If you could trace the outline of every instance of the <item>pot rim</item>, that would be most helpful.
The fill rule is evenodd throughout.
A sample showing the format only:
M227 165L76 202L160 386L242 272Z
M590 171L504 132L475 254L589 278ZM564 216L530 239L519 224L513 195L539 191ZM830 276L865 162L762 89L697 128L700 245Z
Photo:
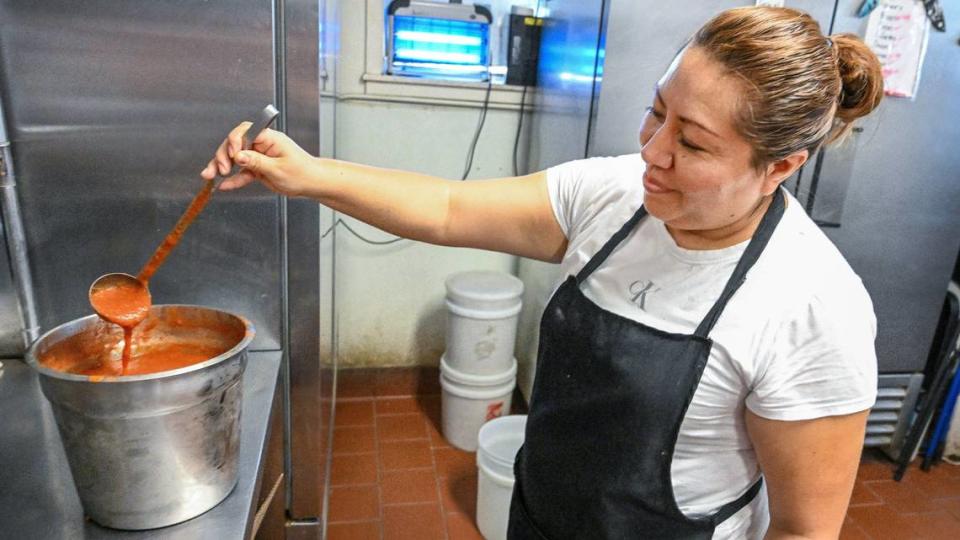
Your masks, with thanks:
M198 363L171 370L148 374L128 375L85 375L70 373L49 368L40 364L36 354L36 348L46 337L69 325L73 325L86 320L100 318L96 313L65 322L47 331L31 344L25 355L25 361L33 369L42 375L57 379L70 381L100 383L128 383L168 378L204 369L224 361L244 351L255 336L255 329L252 323L245 317L222 309L192 304L158 304L150 308L196 308L215 311L234 317L241 321L244 326L244 336L234 347L217 356Z

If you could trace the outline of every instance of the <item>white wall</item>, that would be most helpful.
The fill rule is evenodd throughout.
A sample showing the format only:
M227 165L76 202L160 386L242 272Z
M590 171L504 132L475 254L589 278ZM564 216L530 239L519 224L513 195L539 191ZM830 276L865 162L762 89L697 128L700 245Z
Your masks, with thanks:
M516 262L513 256L481 251L440 247L406 240L386 246L367 245L341 226L322 241L322 279L321 334L325 347L335 347L340 367L416 365L437 365L445 343L444 279L459 271L486 269L514 273ZM327 82L327 96L321 110L324 133L322 154L370 165L411 170L448 178L459 178L475 130L485 87L481 85L411 85L380 75L378 44L382 41L382 22L378 0L339 2L338 52L336 66L327 66L336 83ZM491 95L491 105L475 155L471 178L490 178L512 175L513 146L519 111L519 91L496 88ZM388 234L344 216L344 220L358 233L375 240L390 239ZM325 231L333 222L332 213L326 210L321 227Z
M342 227L337 231L336 292L339 332L339 359L342 366L437 364L444 347L444 280L454 272L480 269L513 272L514 257L484 251L441 247L410 241L383 246L369 246ZM477 119L477 109L394 103L360 102L341 102L337 114L337 158L366 164L410 170L451 178L459 177ZM490 111L476 153L473 176L485 178L509 175L517 113L512 111ZM391 237L374 228L346 218L352 228L369 239L382 240Z

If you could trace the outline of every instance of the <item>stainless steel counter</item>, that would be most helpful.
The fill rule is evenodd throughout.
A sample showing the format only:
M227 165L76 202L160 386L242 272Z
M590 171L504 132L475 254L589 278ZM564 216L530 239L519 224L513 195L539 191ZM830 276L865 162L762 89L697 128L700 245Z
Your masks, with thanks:
M20 360L3 360L0 370L0 539L75 539L144 539L148 538L181 539L213 538L220 539L247 539L252 526L270 416L281 358L280 351L251 353L244 377L238 484L224 501L206 513L181 524L149 531L133 532L106 529L84 518L50 406L41 393L36 374Z

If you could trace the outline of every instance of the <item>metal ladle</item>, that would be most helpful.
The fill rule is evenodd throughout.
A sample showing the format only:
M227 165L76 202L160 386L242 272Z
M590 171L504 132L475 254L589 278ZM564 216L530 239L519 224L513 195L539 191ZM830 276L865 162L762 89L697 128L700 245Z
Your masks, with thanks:
M122 273L110 273L101 276L94 281L88 292L88 299L95 312L103 319L127 328L135 326L145 318L151 305L151 298L148 287L148 283L153 274L179 240L191 222L205 205L224 179L237 174L239 169L235 164L228 173L207 182L147 263L138 276ZM257 136L271 124L280 113L273 105L267 105L258 115L255 120L242 137L242 149L249 150ZM121 307L108 301L107 290L116 290L126 300Z

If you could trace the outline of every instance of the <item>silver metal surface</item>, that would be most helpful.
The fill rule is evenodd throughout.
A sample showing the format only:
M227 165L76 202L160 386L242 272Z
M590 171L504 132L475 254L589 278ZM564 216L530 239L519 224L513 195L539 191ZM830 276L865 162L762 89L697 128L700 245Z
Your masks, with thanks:
M264 456L264 443L268 429L270 405L275 394L281 353L274 352L251 352L243 379L243 398L237 486L224 501L209 511L184 523L156 530L132 532L103 528L84 517L50 406L41 393L37 373L20 361L5 362L0 380L0 410L18 412L6 417L0 428L0 497L0 538L77 539L152 539L177 540L250 538L259 473Z
M265 539L283 538L283 531L286 521L286 513L283 489L285 478L283 471L283 394L279 391L281 382L278 372L274 372L274 380L278 391L274 393L270 414L270 426L264 446L260 478L258 484L255 506L256 512L254 524L249 537Z
M532 115L529 156L528 160L529 170L540 170L563 162L586 157L586 152L592 112L594 88L598 78L603 72L604 60L599 56L603 18L608 0L554 0L549 3L549 16L542 29L537 78L538 86L533 91L536 114Z
M960 245L960 185L956 177L960 162L955 142L960 140L960 125L954 120L960 117L960 51L954 34L931 31L916 99L885 98L877 111L860 123L863 130L853 141L856 146L852 166L841 158L825 161L819 180L818 192L850 175L839 227L824 229L863 280L873 300L878 322L877 353L881 372L913 372L922 370L928 356ZM866 20L856 18L857 1L841 0L832 33L848 31L864 35ZM947 11L947 28L960 28L960 8ZM811 214L819 216L821 209L818 195ZM844 151L826 150L827 157ZM809 184L805 178L801 186L801 193Z
M279 200L280 242L280 288L281 310L280 335L283 358L281 368L281 385L284 404L283 413L283 466L285 478L284 491L284 504L287 515L292 517L293 493L292 486L298 472L293 468L292 449L292 440L293 436L292 421L290 350L289 275L289 241L288 198L282 195ZM286 80L286 8L284 0L273 0L271 9L273 30L274 101L281 107L281 113L276 124L279 130L285 132L287 123L286 106L287 97Z
M0 0L0 90L17 167L17 186L29 252L39 323L43 329L91 313L84 291L96 277L112 270L133 273L143 265L199 188L199 172L237 119L273 100L273 81L270 0L239 0L229 3L188 0L120 3L96 0L79 4L65 0L22 2ZM260 185L215 197L150 284L156 302L212 305L248 316L259 330L254 349L279 349L280 297L278 198Z
M106 271L138 269L184 209L198 187L199 172L224 134L236 124L238 116L273 100L287 116L286 132L308 151L319 154L319 18L317 1L240 0L224 4L197 0L118 4L102 0L77 4L61 0L33 4L0 0L0 98L8 109L13 146L17 156L40 324L45 328L90 313L83 288ZM284 407L290 410L290 469L297 472L291 486L293 515L309 520L322 514L331 427L332 376L321 368L319 353L319 206L303 199L287 202L287 225L282 227L280 199L259 185L215 197L150 285L155 301L201 303L240 313L250 318L259 330L251 349L280 349L283 318L288 316L290 393ZM281 5L283 22L277 30L286 43L286 71L277 71L272 8ZM293 244L285 260L289 271L281 271L281 237L284 230ZM286 107L276 100L275 89L285 85ZM280 309L284 290L289 309Z
M321 525L317 519L302 519L298 520L290 520L286 523L285 532L285 540L323 540L325 537L322 533Z
M398 15L415 17L432 18L444 20L456 20L470 22L476 22L480 15L474 5L456 2L442 3L420 0L411 0L405 5L401 5L392 13Z
M0 358L16 358L21 356L25 348L24 346L22 330L23 324L20 317L16 291L11 274L10 269L6 243L3 233L2 221L0 224Z
M881 447L885 453L893 459L897 459L906 437L907 432L914 419L916 403L918 399L924 376L922 372L911 374L881 374L878 378L878 396L869 416L866 428L864 447Z
M320 233L316 256L320 263L317 268L318 300L317 322L320 330L317 343L320 362L316 369L321 374L319 384L321 409L316 420L320 461L318 470L323 481L319 503L322 510L320 514L320 537L325 539L330 510L332 455L334 437L337 366L337 318L334 314L337 298L335 293L336 243L336 231L330 228L336 223L337 215L332 210L317 206L317 223ZM341 3L337 0L321 0L320 5L321 20L319 81L321 85L321 96L319 108L319 157L336 157L337 88L339 77L337 73L341 20ZM323 241L327 231L331 231L326 242Z
M35 303L26 241L17 193L15 165L8 135L2 99L0 99L0 218L0 229L4 251L0 256L0 305L5 313L0 314L0 356L19 356L39 335Z
M320 226L320 208L317 203L304 199L289 199L286 203L288 249L286 260L288 315L286 327L289 334L289 391L290 427L289 436L291 469L287 472L291 497L288 513L293 520L306 520L304 527L322 529L317 519L322 515L326 482L325 465L331 449L327 443L332 426L324 412L330 410L329 402L332 398L331 373L321 365L319 348ZM287 134L312 155L320 154L319 97L320 20L319 3L315 0L284 0L284 10L285 108L284 127ZM337 23L324 20L323 26Z
M87 336L92 342L104 339L122 340L118 329L92 315L63 324L44 334L27 353L27 363L40 374L41 389L51 404L68 461L86 515L103 526L129 530L151 529L179 523L211 509L228 495L236 483L242 395L240 382L247 360L247 349L255 334L248 321L225 312L196 306L154 306L144 324L153 337L159 342L211 341L230 348L215 358L186 367L158 373L112 377L79 375L53 369L39 362L54 344L75 336Z
M537 78L538 86L527 90L533 96L534 114L530 115L528 163L518 172L542 170L560 163L585 158L594 108L594 95L604 69L604 60L600 53L610 0L551 0L540 5L549 8L549 16L542 29ZM535 369L540 318L555 284L559 278L559 266L521 258L517 266L517 274L525 283L523 306L519 319L520 328L528 330L519 332L517 337L518 383L528 399Z

